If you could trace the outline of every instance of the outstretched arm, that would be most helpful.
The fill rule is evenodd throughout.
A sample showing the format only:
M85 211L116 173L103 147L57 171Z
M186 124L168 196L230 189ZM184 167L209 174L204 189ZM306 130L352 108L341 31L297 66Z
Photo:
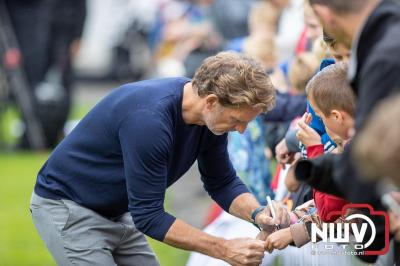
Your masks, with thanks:
M264 241L248 238L240 238L228 240L221 238L212 236L200 230L193 227L178 219L172 224L172 225L166 235L164 242L172 246L183 249L195 251L215 258L221 259L232 265L260 265L261 262L264 256Z

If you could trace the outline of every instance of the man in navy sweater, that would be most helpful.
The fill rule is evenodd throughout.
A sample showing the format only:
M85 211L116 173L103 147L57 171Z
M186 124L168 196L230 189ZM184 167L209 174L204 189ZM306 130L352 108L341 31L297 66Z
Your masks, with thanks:
M90 111L70 134L56 148L39 172L30 205L34 223L40 235L59 265L159 265L143 234L176 247L199 252L218 258L235 265L260 265L264 252L264 241L252 239L236 239L228 240L211 236L166 213L163 206L166 189L181 177L197 159L204 187L215 201L229 213L265 228L276 223L287 226L288 218L282 209L277 208L277 217L272 219L268 208L263 209L236 175L227 154L227 131L243 132L249 122L261 113L271 109L275 101L274 89L268 77L260 66L251 59L233 52L223 52L205 60L196 73L192 81L186 78L174 78L143 81L122 86L108 95Z

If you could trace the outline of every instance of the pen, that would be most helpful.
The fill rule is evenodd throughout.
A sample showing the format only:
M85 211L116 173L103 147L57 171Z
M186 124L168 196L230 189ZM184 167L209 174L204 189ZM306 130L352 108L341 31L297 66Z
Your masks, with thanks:
M272 215L272 217L274 220L276 216L275 211L273 206L272 201L270 196L266 196L266 199L270 210ZM277 230L281 229L279 228L281 227L277 224L275 224Z

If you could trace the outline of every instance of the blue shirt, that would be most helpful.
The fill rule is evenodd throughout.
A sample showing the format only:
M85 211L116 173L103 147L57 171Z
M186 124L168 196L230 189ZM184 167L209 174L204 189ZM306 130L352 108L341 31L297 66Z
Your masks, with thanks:
M256 197L260 204L266 205L266 195L273 197L273 193L270 188L271 176L269 166L269 161L266 157L264 152L265 142L265 127L261 116L257 116L254 120L249 123L245 131L241 134L238 132L230 132L228 138L228 152L233 165L239 177L249 189L252 194Z
M89 112L69 135L58 145L40 171L35 186L35 192L40 196L52 199L70 199L81 205L93 210L106 217L114 217L129 211L137 228L144 233L161 241L176 218L165 212L163 205L166 189L181 177L197 159L199 169L204 186L213 199L219 203L221 207L228 211L231 203L238 195L249 191L236 175L227 154L227 135L217 136L210 132L206 126L190 125L186 124L182 117L183 86L190 80L183 77L143 81L122 86L111 93L101 101Z
M329 153L333 151L337 146L337 145L330 137L327 133L325 127L325 126L321 118L315 114L315 112L312 107L307 100L307 112L311 114L312 115L312 119L310 123L310 127L317 131L317 132L321 137L321 141L324 146L324 153ZM324 69L326 67L336 62L332 59L330 58L326 58L324 59L323 59L320 65L320 71ZM304 145L300 143L300 148L302 156L307 159L307 151Z

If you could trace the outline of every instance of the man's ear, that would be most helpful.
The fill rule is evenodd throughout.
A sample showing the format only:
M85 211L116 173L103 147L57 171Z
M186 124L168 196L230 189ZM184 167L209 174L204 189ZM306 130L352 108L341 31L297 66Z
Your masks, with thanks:
M210 94L205 97L205 108L209 111L210 111L215 108L217 104L219 101L218 102L218 97L214 94Z
M344 117L341 111L334 109L330 112L331 117L333 117L338 123L342 124L344 120Z

